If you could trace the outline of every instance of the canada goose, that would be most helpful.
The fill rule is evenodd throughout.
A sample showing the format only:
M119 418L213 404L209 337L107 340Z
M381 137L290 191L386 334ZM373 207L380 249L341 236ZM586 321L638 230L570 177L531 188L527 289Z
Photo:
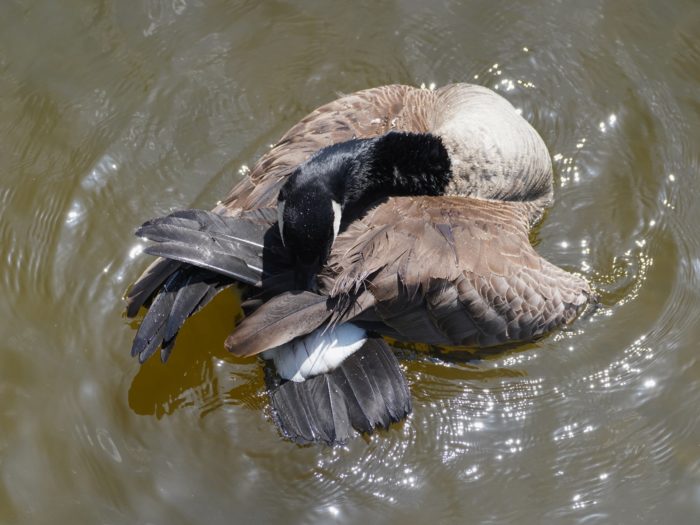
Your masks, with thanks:
M144 304L151 304L134 340L132 352L142 362L161 347L161 360L166 361L182 323L223 288L235 282L243 286L245 319L225 342L228 349L240 356L262 354L276 364L270 391L274 417L283 434L298 442L343 442L356 430L366 432L402 419L411 411L410 393L397 361L380 336L439 345L491 346L511 341L530 341L574 319L592 298L587 281L542 260L529 243L528 232L552 200L552 163L542 139L506 100L484 87L456 83L433 91L400 85L386 86L353 93L320 107L290 129L213 211L187 210L147 222L136 233L154 242L145 251L158 257L127 293L127 314L133 317Z

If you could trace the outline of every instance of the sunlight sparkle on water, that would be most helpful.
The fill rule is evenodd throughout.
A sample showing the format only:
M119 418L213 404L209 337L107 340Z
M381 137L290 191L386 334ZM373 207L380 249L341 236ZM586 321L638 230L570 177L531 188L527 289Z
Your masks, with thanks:
M82 187L88 190L99 190L105 187L110 179L117 171L119 166L114 158L109 155L106 155L100 159L90 172L81 182Z
M77 224L85 213L85 211L81 203L77 201L74 201L71 206L71 209L67 212L65 223L70 226Z
M510 79L505 78L501 80L500 84L505 87L505 91L509 91L514 90L515 86L514 82Z
M143 252L144 248L144 246L140 244L137 244L132 247L129 251L129 257L130 259L134 259Z

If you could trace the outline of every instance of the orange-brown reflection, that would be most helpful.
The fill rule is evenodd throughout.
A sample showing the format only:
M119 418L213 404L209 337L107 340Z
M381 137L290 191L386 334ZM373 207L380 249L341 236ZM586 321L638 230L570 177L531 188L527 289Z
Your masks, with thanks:
M218 396L219 381L215 372L215 367L224 363L241 364L254 362L255 358L240 359L230 354L223 348L223 342L228 334L234 329L236 320L241 314L240 302L237 292L227 289L220 293L207 307L187 321L180 333L168 363L162 364L156 355L142 365L133 380L128 395L129 406L136 414L161 416L171 413L181 406L191 404L197 399L210 399ZM237 398L236 391L243 390L239 403L250 405L250 399L262 386L261 373L246 375L244 387L240 385L227 395Z

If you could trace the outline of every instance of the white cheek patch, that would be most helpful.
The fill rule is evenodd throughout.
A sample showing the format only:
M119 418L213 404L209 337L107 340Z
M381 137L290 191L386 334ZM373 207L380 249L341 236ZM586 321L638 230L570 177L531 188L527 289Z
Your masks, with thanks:
M283 244L286 248L286 243L285 243L283 230L284 222L283 217L285 205L285 201L283 200L278 201L277 212L278 224L280 235Z
M301 382L313 376L326 373L336 368L348 357L363 346L367 339L366 331L351 323L345 323L332 329L322 327L304 337L298 338L290 342L262 353L262 357L274 362L277 372L282 378L296 382Z
M339 232L340 225L342 217L342 209L340 203L334 200L331 200L332 207L333 211L333 239L335 240Z

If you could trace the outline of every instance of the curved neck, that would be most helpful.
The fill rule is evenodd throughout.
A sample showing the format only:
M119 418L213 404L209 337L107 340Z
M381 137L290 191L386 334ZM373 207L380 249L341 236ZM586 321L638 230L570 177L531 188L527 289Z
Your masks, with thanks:
M291 251L297 262L296 273L302 287L309 287L322 262L327 258L330 248L341 228L341 223L347 223L364 214L370 206L390 196L413 195L443 195L452 177L450 157L440 138L428 134L392 133L369 139L351 140L324 148L296 169L281 188L278 197L278 224L282 241Z
M440 138L429 134L391 132L379 137L345 143L354 150L350 163L350 168L342 178L336 171L331 175L340 178L331 186L342 207L344 216L353 213L359 213L375 201L391 196L422 195L443 195L452 177L450 158Z

